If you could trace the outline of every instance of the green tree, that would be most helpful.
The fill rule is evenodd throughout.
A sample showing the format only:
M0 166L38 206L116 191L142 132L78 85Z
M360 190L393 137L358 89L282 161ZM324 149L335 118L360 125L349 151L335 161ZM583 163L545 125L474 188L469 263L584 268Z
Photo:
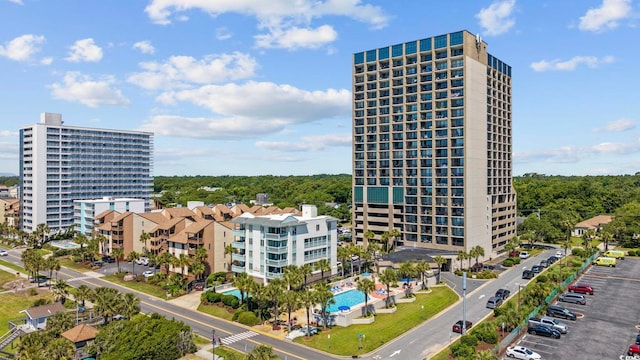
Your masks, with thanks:
M112 251L112 255L115 260L116 260L117 266L117 271L120 272L120 261L122 261L124 257L124 252L122 248L114 248Z
M371 279L367 278L362 278L357 281L357 289L363 292L364 294L365 306L364 310L365 310L364 316L367 317L369 313L368 304L368 302L369 296L367 295L375 290L375 284Z
M92 299L95 295L93 289L84 284L81 284L77 289L74 296L77 305L85 306L85 301L88 300Z
M237 288L240 292L241 297L239 302L244 303L245 301L245 293L246 295L251 285L251 280L253 280L247 273L243 272L241 273L237 273L234 278L233 282L233 286Z
M398 281L399 277L397 272L395 269L389 267L379 274L379 279L380 282L385 285L386 289L385 307L389 309L390 303L390 286Z
M94 297L92 301L94 304L93 310L96 315L103 317L105 324L108 324L111 320L121 309L121 294L117 289L108 287L99 287L94 290Z
M196 261L192 263L190 269L191 271L194 275L197 280L199 280L201 276L204 272L205 270L205 266L202 262Z
M125 293L121 298L119 306L119 313L125 317L129 319L134 318L132 317L140 312L140 300L135 294L131 293Z
M72 313L66 312L59 312L46 319L46 331L56 337L60 336L60 334L74 327L74 317Z
M317 300L321 307L321 312L323 320L323 326L326 330L328 323L328 316L327 307L332 304L335 304L334 294L330 291L328 283L324 282L315 283L314 289L316 294L315 296Z
M424 291L426 288L427 279L426 278L428 273L431 269L429 263L422 259L415 264L416 273L420 276L421 286Z
M272 347L264 344L260 344L255 346L251 352L247 356L247 360L276 360L280 358L274 352Z
M264 292L265 296L270 300L273 311L275 323L276 325L279 318L280 312L280 308L282 301L282 296L284 292L287 288L286 282L281 278L275 278L270 281L265 287Z
M52 281L51 283L52 275L53 271L56 271L56 275L61 268L60 261L56 258L54 256L50 256L43 260L44 264L44 269L48 270L49 272L49 283L51 287Z
M59 337L61 338L56 338L47 343L46 347L44 350L44 354L46 359L70 360L75 358L75 347L73 343L65 338Z
M230 272L231 272L232 259L232 254L235 253L235 249L232 244L227 244L224 248L224 254L229 256L229 260L227 263L227 271Z
M399 269L400 277L405 278L407 278L410 282L417 274L417 272L413 263L414 262L406 261L401 263L400 262Z
M321 274L321 281L324 280L324 273L330 271L331 271L331 265L329 259L325 258L318 260L315 265L317 270L320 270Z
M459 250L457 254L456 260L460 261L460 270L464 269L463 268L463 261L467 259L468 257L468 256L467 252L463 250Z
M131 262L132 266L132 274L135 274L135 265L136 261L140 259L140 254L134 251L133 251L129 253L126 258L127 261Z
M184 275L184 270L186 266L187 270L191 265L192 261L191 259L188 255L184 254L179 254L178 258L177 256L177 261L175 265L180 268L181 275L185 276Z
M169 270L171 265L175 262L175 256L168 252L163 252L157 257L156 261L165 268L165 274L169 274Z
M69 293L68 292L69 284L65 281L66 280L60 279L56 281L55 282L52 288L52 292L54 296L56 302L60 301L64 303L64 301Z
M369 246L370 241L375 237L375 233L373 231L369 230L367 230L363 235L364 240L364 244L365 248Z
M282 278L285 282L288 290L294 289L298 289L301 285L303 279L301 273L300 268L295 265L286 265L283 269L283 273Z
M145 255L148 254L149 251L147 245L147 241L151 239L151 234L144 231L143 230L139 237L139 241L143 243L143 252Z
M291 318L291 313L295 311L299 308L300 304L300 296L298 291L294 290L285 290L282 295L282 301L284 309L287 313L287 317L288 321L287 320L288 331L290 334L292 325Z
M311 290L312 289L306 288L308 289L303 290L300 295L300 304L305 308L306 312L307 323L309 326L310 322L310 316L312 309L313 305L317 303L316 292Z
M483 247L479 245L477 245L472 248L473 256L475 258L476 262L476 269L478 269L479 259L480 257L484 257L485 256L485 252Z
M337 256L341 263L341 276L344 277L345 275L345 267L347 260L350 256L348 247L341 246L337 248Z
M303 284L304 287L308 286L307 285L307 279L310 275L311 276L313 269L311 265L309 264L303 264L303 265L299 267L299 271L304 281Z

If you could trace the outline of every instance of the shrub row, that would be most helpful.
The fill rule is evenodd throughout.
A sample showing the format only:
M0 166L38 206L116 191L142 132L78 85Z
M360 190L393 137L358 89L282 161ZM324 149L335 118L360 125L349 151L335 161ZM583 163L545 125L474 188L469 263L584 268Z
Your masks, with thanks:
M637 250L629 250L628 252L628 256L640 256L640 249L635 249Z
M201 296L201 301L205 303L210 304L222 302L224 305L234 308L232 309L236 309L239 307L240 303L239 299L232 295L227 295L220 293L216 293L212 291L205 291Z
M512 266L520 264L521 260L519 257L509 257L503 261L503 266L508 267L512 267Z

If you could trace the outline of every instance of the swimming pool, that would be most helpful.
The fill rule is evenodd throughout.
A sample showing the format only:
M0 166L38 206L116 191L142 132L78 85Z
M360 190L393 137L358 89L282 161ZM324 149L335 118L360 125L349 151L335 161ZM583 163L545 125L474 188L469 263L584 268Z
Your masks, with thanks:
M227 295L232 295L239 299L240 299L241 295L241 293L239 289L235 289L231 290L222 292L222 294ZM244 294L246 300L247 297L247 293ZM251 295L248 296L251 297Z
M352 307L359 304L364 303L364 294L361 290L353 289L334 295L335 304L328 305L327 310L329 312L339 312L339 306L347 306ZM370 300L370 296L367 296L367 299Z
M64 241L52 241L50 244L51 246L63 249L76 249L80 248L80 245L76 243L70 241L66 241L62 240Z

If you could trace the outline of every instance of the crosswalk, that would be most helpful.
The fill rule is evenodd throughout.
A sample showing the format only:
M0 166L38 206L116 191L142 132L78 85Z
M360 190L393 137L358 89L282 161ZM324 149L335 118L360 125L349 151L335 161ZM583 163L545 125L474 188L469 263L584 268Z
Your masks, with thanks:
M221 341L223 345L227 345L238 341L253 337L258 335L258 333L251 331L247 331L240 333L231 335L221 338Z

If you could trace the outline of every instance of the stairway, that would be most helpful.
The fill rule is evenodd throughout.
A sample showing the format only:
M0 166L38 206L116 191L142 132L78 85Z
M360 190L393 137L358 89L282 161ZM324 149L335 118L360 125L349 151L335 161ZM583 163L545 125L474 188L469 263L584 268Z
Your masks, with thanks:
M15 327L0 337L0 350L4 350L7 347L16 339L23 334L23 331L18 328L20 327Z

